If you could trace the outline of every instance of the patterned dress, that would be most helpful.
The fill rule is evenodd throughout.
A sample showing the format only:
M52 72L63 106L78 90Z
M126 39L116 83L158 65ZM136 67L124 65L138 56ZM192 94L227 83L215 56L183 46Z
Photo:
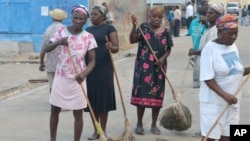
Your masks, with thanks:
M161 108L163 103L164 94L165 86L165 79L164 75L159 67L154 63L156 62L152 53L142 35L138 29L137 30L138 45L138 49L137 56L135 62L134 74L132 90L131 104L136 106L140 106L150 108ZM157 34L151 31L147 23L142 23L140 26L145 36L151 45L157 58L159 58L163 56L165 52L170 50L173 45L172 39L170 34L166 28L163 32ZM167 59L164 63L164 69L167 70Z
M73 64L74 63L76 67L78 73L83 72L86 68L85 55L88 51L97 47L97 44L93 35L86 31L82 31L82 32L76 35L72 35L67 29L67 27L63 26L55 33L51 39L52 42L58 41L60 39L64 37L68 37L68 46L61 46L61 51L59 54L58 64L57 65L55 78L53 83L52 90L50 97L50 103L55 106L60 107L64 109L75 110L82 109L87 107L87 102L83 94L81 87L75 79L76 73L74 69ZM68 53L68 49L70 50L73 62L72 63ZM82 85L86 88L86 83L87 82L83 81Z

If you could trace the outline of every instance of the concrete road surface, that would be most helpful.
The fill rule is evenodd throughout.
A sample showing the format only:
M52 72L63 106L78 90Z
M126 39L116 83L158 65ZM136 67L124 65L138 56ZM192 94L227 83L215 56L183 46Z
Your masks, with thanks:
M49 97L49 91L48 84L44 83L38 87L7 98L5 98L0 101L0 141L49 141L49 125L50 105L48 101ZM160 127L162 134L160 135L154 135L150 132L151 118L151 109L146 109L143 121L145 131L145 135L137 135L133 133L137 141L154 141L157 139L164 139L170 141L198 141L202 139L192 137L193 133L199 130L199 116L198 93L199 89L192 89L192 69L190 66L187 72L187 78L184 84L182 99L183 104L188 107L192 114L192 127L185 131L180 132L167 130L161 127ZM184 36L177 38L173 38L174 44L171 55L168 60L169 63L167 75L177 95L180 89L180 86L183 80L188 57L187 54L188 50L191 46L191 37ZM131 89L135 56L119 58L115 63L125 103L129 121L133 131L136 124L136 108L130 104ZM107 126L107 134L111 137L116 137L122 134L125 129L123 112L118 90L116 85L117 110L109 113L109 118ZM72 111L61 111L57 137L59 141L73 141L73 120L74 122ZM249 48L250 42L248 33L250 33L250 27L240 27L239 37L237 43L242 61L245 66L250 66ZM1 65L0 66L1 77L5 78L8 76L9 83L4 81L0 84L11 85L12 81L14 84L16 78L25 76L19 74L24 70L20 65L15 64ZM241 124L250 124L250 114L249 110L250 96L250 91L249 82L243 87L243 97L241 105ZM84 127L82 135L82 141L87 141L87 138L91 136L93 132L93 127L90 118L89 113L84 113ZM25 67L31 72L25 75L33 77L37 75L38 78L47 76L37 70L39 64L30 64ZM162 111L172 104L173 98L168 84L166 83L165 99ZM10 71L3 71L3 69L7 69L10 67L20 73L10 74ZM137 50L134 49L129 51L134 54Z

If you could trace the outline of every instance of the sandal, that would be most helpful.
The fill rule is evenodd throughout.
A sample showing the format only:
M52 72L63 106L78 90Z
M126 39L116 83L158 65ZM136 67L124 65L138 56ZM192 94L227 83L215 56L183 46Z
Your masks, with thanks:
M199 138L201 138L202 137L201 132L197 132L193 134L192 137Z
M95 133L90 137L89 136L88 140L96 140L100 138L101 137L97 134Z
M151 127L151 131L150 129L151 133L152 133L156 135L160 135L161 133L160 129L159 128L155 126L156 127Z
M144 135L144 131L143 127L141 127L137 126L134 131L135 131L136 134L140 135Z

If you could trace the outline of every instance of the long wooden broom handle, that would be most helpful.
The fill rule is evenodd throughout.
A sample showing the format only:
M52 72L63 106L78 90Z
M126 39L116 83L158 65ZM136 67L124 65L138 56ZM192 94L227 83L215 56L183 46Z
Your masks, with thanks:
M203 141L207 141L208 137L218 122L225 112L229 107L231 105L227 105L220 114L213 125L212 126L203 140ZM234 96L237 96L239 92L243 87L246 83L250 77L250 74L248 74L246 78L244 80L240 85L236 92L235 92Z
M103 133L101 126L100 126L95 117L95 115L93 111L92 107L85 91L83 86L82 85L81 83L80 85L84 96L87 101L87 104L90 110L91 115L95 123L96 129L99 135L101 136ZM67 47L69 57L71 61L76 74L78 74L74 61L73 61L71 53L69 48Z
M190 65L190 62L189 62L191 59L191 57L189 57L187 66L186 67L183 80L182 81L180 89L180 94L178 96L180 99L183 93L184 82L185 82L187 76L187 72ZM195 34L194 45L196 41L197 41L200 30L202 24L200 22L198 28L196 35Z
M112 50L108 49L110 56L113 68L115 76L119 91L120 97L121 100L124 113L124 117L127 118L127 114L124 102L123 97L123 96L121 88L118 77L117 72L115 68L114 62L111 51ZM105 36L106 40L106 42L109 42L109 40L107 36Z
M136 24L138 27L141 33L149 48L153 55L155 60L158 62L159 61L155 54L154 53L154 52L150 44L144 34L140 26L140 25L137 24L137 21ZM164 70L162 66L160 68L165 77L165 78L167 81L171 89L173 96L174 100L176 100L176 97L175 92L172 85L169 80L167 76L165 71Z
M183 93L183 91L184 83L187 77L187 73L190 65L189 60L190 60L190 56L185 70L185 71L183 79L181 85L180 90L180 94L179 92L178 96L179 100L178 98L179 101L181 97Z

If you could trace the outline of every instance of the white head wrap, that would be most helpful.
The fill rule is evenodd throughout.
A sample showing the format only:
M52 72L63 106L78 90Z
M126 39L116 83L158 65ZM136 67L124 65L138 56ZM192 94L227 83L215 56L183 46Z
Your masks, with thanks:
M220 14L223 15L224 13L224 5L221 3L214 3L216 4L212 4L210 7Z

